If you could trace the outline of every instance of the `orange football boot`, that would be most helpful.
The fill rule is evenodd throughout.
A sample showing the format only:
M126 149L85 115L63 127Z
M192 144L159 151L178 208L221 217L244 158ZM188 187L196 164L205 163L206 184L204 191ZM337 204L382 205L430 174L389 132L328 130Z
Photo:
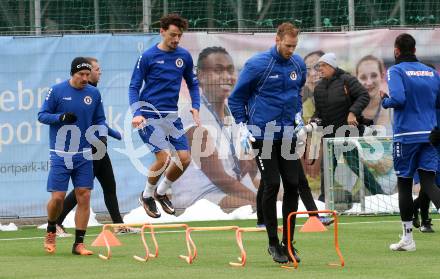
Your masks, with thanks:
M47 232L44 242L44 247L46 251L46 252L51 254L55 253L56 249L56 233Z
M72 248L72 253L76 255L82 255L84 256L93 255L93 251L86 249L84 243L76 243L78 244L74 244Z

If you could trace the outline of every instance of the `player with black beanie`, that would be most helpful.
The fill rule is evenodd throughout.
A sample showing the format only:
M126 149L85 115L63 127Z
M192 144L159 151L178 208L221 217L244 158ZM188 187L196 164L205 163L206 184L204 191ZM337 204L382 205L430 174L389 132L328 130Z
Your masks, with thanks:
M98 160L93 160L93 167L94 175L98 180L103 190L104 200L113 223L123 223L119 208L116 189L116 183L110 157L106 151L104 157ZM64 200L63 210L57 220L57 235L60 237L64 237L71 236L65 230L62 224L70 211L76 206L77 201L73 190ZM100 66L97 59L92 57L85 57L92 66L91 74L89 77L89 84L97 88L101 73ZM118 140L121 140L121 134L117 131L108 127L108 135ZM125 227L115 228L116 231L121 233L132 232L133 229ZM99 138L107 147L107 136L99 137ZM96 148L92 144L92 151L94 155L97 151Z

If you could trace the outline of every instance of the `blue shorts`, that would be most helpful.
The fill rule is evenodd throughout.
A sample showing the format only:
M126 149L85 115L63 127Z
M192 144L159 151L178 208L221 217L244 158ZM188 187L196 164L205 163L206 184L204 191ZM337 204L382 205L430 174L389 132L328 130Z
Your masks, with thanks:
M428 171L432 171L436 172L438 169L438 155L436 150L433 146L428 143L418 143L404 144L400 142L393 142L393 155L394 167L396 174L396 176L401 177L412 178L416 170L420 169Z
M438 157L438 163L436 175L435 181L436 185L440 187L440 146L438 146L437 148L436 146ZM415 172L414 177L414 183L416 184L420 183L420 179L418 173L419 172Z
M57 192L55 191L65 192L68 190L69 180L71 177L74 188L80 187L83 188L93 189L93 182L94 178L93 167L93 161L85 159L82 153L73 155L71 158L71 165L69 162L66 166L65 158L58 155L54 152L50 152L50 168L48 177L47 188L47 192Z
M437 170L435 179L435 183L439 188L440 186L440 172L438 171ZM419 184L420 182L420 178L418 174L418 173L417 171L414 175L414 180L413 178L414 184Z
M147 126L139 130L139 134L144 143L147 144L150 149L154 154L162 150L169 150L173 151L184 150L189 150L188 142L185 133L181 119L175 114L169 114L165 116L161 116L142 115L146 118Z

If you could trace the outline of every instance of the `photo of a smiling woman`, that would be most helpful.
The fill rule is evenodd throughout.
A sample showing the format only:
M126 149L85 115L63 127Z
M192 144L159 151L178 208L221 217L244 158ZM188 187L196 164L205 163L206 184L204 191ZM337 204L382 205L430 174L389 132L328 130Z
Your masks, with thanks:
M369 103L362 113L364 118L372 120L374 125L380 125L386 127L386 135L392 135L392 130L391 126L392 118L392 110L386 110L382 108L381 103L380 91L388 92L385 80L384 80L386 72L383 60L373 55L366 55L359 60L356 66L355 74L360 83L367 89L370 99Z

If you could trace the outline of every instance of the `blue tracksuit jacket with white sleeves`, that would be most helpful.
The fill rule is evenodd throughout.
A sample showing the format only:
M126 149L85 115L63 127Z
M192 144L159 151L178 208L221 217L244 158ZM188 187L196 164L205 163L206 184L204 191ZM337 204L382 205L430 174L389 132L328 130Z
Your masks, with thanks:
M199 110L200 104L200 99L198 81L193 71L193 61L189 52L183 48L179 47L176 50L167 52L159 49L157 44L144 52L139 58L133 72L129 88L129 103L132 105L139 101L147 102L155 107L145 107L134 110L134 116L140 116L143 112L156 114L155 109L162 114L177 113L178 109L177 107L182 78L184 78L188 87L192 102L192 108ZM146 82L143 88L141 92L143 82Z
M259 135L252 133L256 139L263 139L265 127L268 122L276 121L276 126L281 127L281 131L274 134L274 139L282 139L283 127L290 126L294 126L296 113L302 111L301 89L305 83L307 71L306 66L302 58L295 54L287 60L278 53L276 45L267 51L257 54L249 59L246 63L242 71L231 95L228 99L228 104L233 115L237 123L241 122L258 126L263 132Z
M438 73L433 69L420 62L402 62L389 68L387 76L389 91L389 98L385 98L382 103L383 108L394 108L394 115L393 138L394 142L409 143L418 143L429 142L428 138L431 131L437 124L436 113L436 107L440 108L440 78Z

